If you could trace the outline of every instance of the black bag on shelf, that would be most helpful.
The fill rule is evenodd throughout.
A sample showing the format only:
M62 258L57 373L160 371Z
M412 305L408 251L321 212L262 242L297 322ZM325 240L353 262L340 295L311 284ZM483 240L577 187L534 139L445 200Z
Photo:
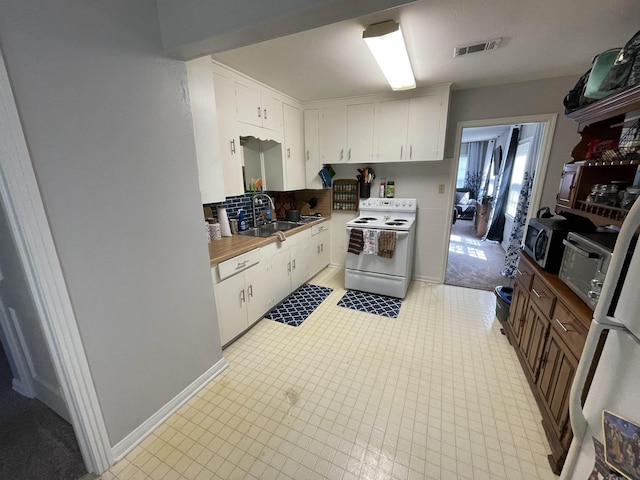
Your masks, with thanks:
M584 93L591 69L589 69L586 73L581 76L575 85L564 98L563 103L565 107L565 115L566 115L585 106L590 101L584 97Z
M617 57L612 67L602 84L602 90L617 91L634 86L640 82L640 30L627 42Z

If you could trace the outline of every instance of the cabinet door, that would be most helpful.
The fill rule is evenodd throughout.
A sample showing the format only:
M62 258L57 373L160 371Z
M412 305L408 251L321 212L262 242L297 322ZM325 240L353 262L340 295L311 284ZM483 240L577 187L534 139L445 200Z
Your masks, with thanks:
M549 329L549 321L532 302L529 301L522 333L520 347L525 359L526 372L534 381L538 378L540 363L542 357L544 345Z
M323 164L340 163L346 162L347 158L346 154L347 132L347 110L345 105L329 107L322 108L320 120L320 151Z
M261 104L260 91L255 88L236 82L235 87L235 94L237 110L237 120L244 123L261 127L262 125L262 116L263 116Z
M291 268L290 253L288 249L274 253L269 260L269 271L270 289L272 297L272 307L279 303L291 293L291 282L290 278L291 274Z
M411 98L409 102L409 113L407 142L408 154L403 160L415 161L442 160L444 153L444 141L445 121L441 114L441 110L443 99L442 95L430 95L421 97Z
M407 137L409 106L409 100L399 100L397 101L391 101L381 102L376 116L375 123L376 134L375 161L382 162L400 161L402 159L406 159L407 153Z
M218 321L222 345L225 345L248 328L247 313L247 293L245 289L245 280L244 273L240 273L214 285L214 290L218 317Z
M309 269L309 278L311 278L328 265L328 257L329 249L328 251L330 235L328 229L322 232L312 236L308 247L310 259L311 258Z
M221 161L219 153L219 140L218 123L219 119L216 114L216 101L210 59L204 58L186 62L190 102L193 125L200 190L203 203L214 203L224 201L225 195L223 180L219 173L221 169Z
M522 327L524 323L528 299L529 293L528 291L524 290L520 284L516 283L514 291L510 310L508 319L508 323L511 328L517 344L521 344L520 339L522 335Z
M247 325L250 326L258 320L273 306L270 285L273 281L268 272L269 267L268 262L262 262L254 266L244 272L247 304Z
M267 92L263 91L260 98L261 100L261 106L262 126L265 128L276 131L282 131L283 121L283 110L281 101ZM299 122L301 125L301 120Z
M572 208L575 206L576 188L579 171L579 166L575 165L565 165L562 171L559 189L556 199L556 204Z
M552 330L545 349L539 378L537 384L538 390L544 401L544 406L552 420L551 425L555 434L562 444L567 448L570 440L569 409L569 396L578 361L573 355L569 353L568 349L558 337L557 333Z
M290 249L291 273L291 291L295 290L305 283L308 280L311 260L309 257L309 242L305 241L297 244Z
M366 163L371 161L373 146L374 118L374 103L360 104L348 105L347 110L347 162L352 163Z
M224 182L224 196L239 196L245 193L242 170L242 159L241 154L242 148L239 143L239 136L237 126L235 94L235 85L233 81L217 74L213 74L216 104L216 110L218 121L219 147L222 175Z
M304 111L304 136L305 156L306 188L313 189L319 189L323 187L322 181L318 174L322 167L322 162L320 158L319 143L319 109L310 109Z
M283 104L284 132L284 162L285 190L299 190L305 188L305 162L303 152L303 138L302 112L297 107L286 104Z

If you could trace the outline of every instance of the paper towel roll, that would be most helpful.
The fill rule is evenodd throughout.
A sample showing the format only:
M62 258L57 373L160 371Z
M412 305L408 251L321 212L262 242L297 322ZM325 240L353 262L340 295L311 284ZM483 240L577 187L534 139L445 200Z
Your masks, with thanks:
M220 224L221 232L222 237L229 237L232 235L228 218L227 213L225 208L221 207L217 209L218 215L218 219Z
M220 240L221 238L221 227L219 223L215 223L213 224L209 224L209 225L211 240Z

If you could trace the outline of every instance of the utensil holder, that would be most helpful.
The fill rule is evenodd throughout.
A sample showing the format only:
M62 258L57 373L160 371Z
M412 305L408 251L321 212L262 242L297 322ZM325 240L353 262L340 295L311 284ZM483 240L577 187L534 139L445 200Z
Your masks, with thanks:
M371 184L372 183L368 183L360 182L359 186L360 198L365 199L366 199L370 198Z

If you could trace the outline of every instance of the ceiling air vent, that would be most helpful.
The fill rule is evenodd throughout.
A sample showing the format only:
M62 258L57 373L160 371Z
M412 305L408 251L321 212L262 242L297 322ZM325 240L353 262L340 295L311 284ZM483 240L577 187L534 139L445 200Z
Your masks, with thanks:
M454 58L478 52L494 50L498 48L501 42L502 38L495 39L484 42L457 47L454 50Z

